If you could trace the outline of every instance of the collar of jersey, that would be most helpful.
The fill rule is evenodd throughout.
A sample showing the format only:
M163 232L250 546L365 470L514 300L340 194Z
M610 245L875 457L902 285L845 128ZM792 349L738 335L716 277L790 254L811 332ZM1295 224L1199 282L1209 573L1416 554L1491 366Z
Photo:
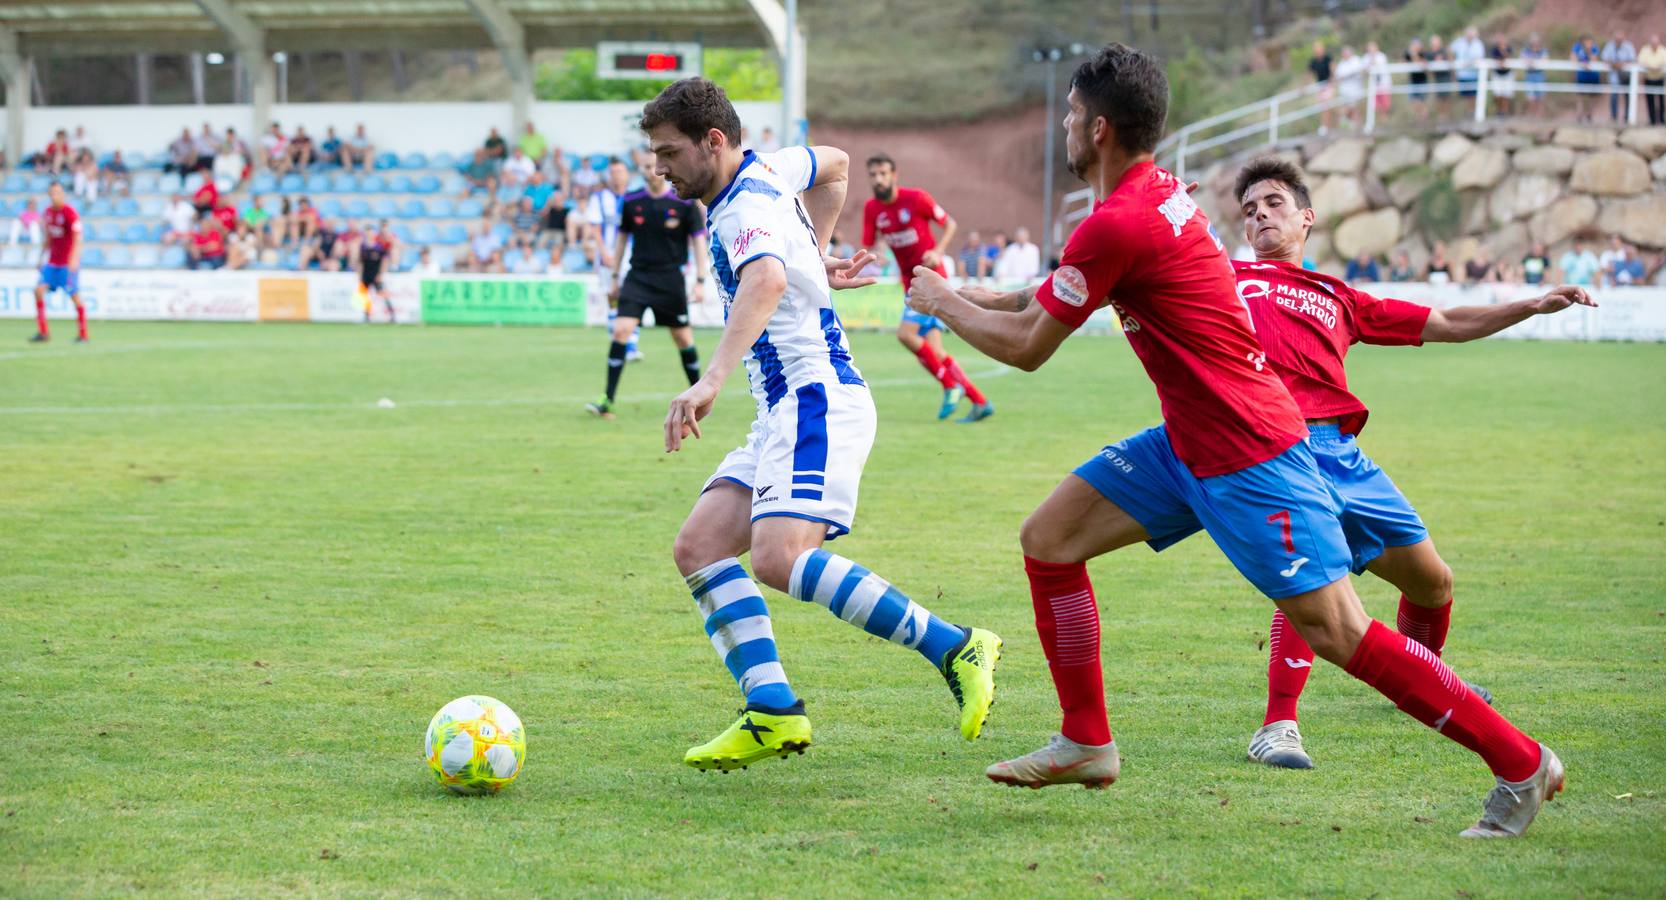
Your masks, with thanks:
M751 149L744 152L742 161L731 181L719 192L710 205L713 214L730 196L736 183L749 165L756 161L756 156Z

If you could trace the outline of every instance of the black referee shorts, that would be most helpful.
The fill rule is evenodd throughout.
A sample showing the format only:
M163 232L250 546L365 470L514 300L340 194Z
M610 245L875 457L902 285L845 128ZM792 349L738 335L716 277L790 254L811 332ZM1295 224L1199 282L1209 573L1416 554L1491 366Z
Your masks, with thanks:
M681 270L649 271L633 268L627 274L621 287L617 308L617 315L641 320L645 310L653 310L656 325L668 327L685 327L690 325L686 287Z

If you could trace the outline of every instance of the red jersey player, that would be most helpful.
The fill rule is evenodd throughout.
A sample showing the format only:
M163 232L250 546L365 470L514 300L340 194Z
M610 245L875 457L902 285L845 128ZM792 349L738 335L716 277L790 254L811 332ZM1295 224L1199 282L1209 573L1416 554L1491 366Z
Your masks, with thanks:
M35 291L38 329L31 342L44 342L50 339L46 310L46 299L49 291L60 290L68 295L76 308L78 331L77 343L88 342L86 311L79 294L78 278L82 245L82 227L77 212L66 203L64 185L54 182L49 188L50 204L41 217L45 237L43 262Z
M1219 239L1182 184L1154 164L1152 156L1167 114L1167 80L1158 61L1139 51L1112 43L1081 65L1072 76L1065 127L1068 166L1091 186L1097 204L1064 248L1061 265L1044 284L1000 298L1014 312L980 306L953 291L941 275L919 268L909 302L922 312L943 317L967 342L1003 362L1034 371L1104 302L1116 308L1129 343L1156 387L1166 423L1104 448L1066 478L1024 524L1020 534L1038 629L1065 715L1061 732L1036 752L989 767L992 780L1035 787L1067 782L1106 787L1120 774L1120 760L1107 723L1100 665L1099 615L1085 561L1142 539L1158 550L1205 529L1239 570L1268 596L1322 656L1378 690L1415 718L1483 757L1498 782L1486 799L1483 818L1464 835L1486 837L1519 835L1564 780L1556 755L1518 730L1465 686L1437 657L1367 616L1348 578L1351 559L1342 521L1342 502L1309 449L1303 414L1267 361L1236 291L1232 271Z
M1417 346L1425 342L1465 342L1493 334L1537 314L1555 313L1575 304L1596 305L1582 288L1561 286L1537 298L1509 303L1438 310L1401 300L1376 298L1339 280L1301 267L1306 240L1315 218L1301 170L1289 162L1269 158L1254 161L1241 170L1236 183L1245 240L1256 250L1255 262L1233 262L1239 296L1248 307L1270 366L1280 375L1307 419L1313 455L1343 500L1342 521L1352 555L1353 572L1371 571L1402 591L1397 618L1398 631L1440 657L1449 627L1452 597L1451 571L1436 551L1421 518L1386 473L1354 443L1369 414L1364 404L1348 390L1344 363L1352 343ZM1271 630L1266 717L1248 746L1251 760L1288 768L1311 768L1296 722L1297 703L1310 671L1313 651L1280 612L1275 612ZM1470 685L1485 701L1492 698L1484 689Z
M874 196L864 204L862 243L864 250L875 251L879 236L889 245L896 260L905 295L912 281L914 269L920 265L943 274L942 255L932 231L933 223L943 228L942 245L947 247L956 232L956 222L925 190L898 186L896 164L883 152L867 159L867 171ZM963 395L972 401L973 408L959 421L966 423L981 421L994 413L993 407L942 345L940 320L905 307L897 332L898 339L942 385L944 392L938 419L950 417Z

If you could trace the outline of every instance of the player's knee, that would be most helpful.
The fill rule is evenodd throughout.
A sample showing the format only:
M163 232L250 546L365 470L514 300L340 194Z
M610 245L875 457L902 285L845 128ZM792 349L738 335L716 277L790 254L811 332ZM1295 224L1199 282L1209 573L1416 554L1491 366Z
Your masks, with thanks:
M1037 512L1030 513L1020 527L1020 543L1024 555L1033 559L1051 562L1075 562L1080 560L1072 558L1069 547L1070 529Z
M1453 573L1449 566L1442 560L1437 560L1424 573L1423 583L1419 585L1415 591L1407 593L1408 599L1422 606L1433 608L1438 608L1452 601Z
M792 571L801 550L774 543L753 547L751 559L755 577L767 586L783 592L788 591Z
M679 570L685 577L694 573L723 557L712 547L709 538L702 538L698 532L692 532L686 528L678 533L673 544L673 555L674 561Z

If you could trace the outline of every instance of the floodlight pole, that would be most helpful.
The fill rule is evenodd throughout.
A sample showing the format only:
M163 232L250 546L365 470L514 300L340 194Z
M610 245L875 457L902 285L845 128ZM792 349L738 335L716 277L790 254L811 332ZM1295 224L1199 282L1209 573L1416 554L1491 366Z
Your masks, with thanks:
M0 27L0 78L4 79L7 95L5 152L7 166L20 167L25 140L24 130L26 114L32 93L31 74L27 59L21 54L16 31Z
M1054 204L1056 108L1057 65L1064 53L1059 47L1037 49L1031 56L1034 61L1046 63L1046 109L1043 190L1044 218L1041 249L1042 263L1045 268L1053 257L1054 231Z
M517 141L529 119L533 97L533 73L526 46L524 29L501 0L465 0L496 47L511 79L511 120L510 143Z

